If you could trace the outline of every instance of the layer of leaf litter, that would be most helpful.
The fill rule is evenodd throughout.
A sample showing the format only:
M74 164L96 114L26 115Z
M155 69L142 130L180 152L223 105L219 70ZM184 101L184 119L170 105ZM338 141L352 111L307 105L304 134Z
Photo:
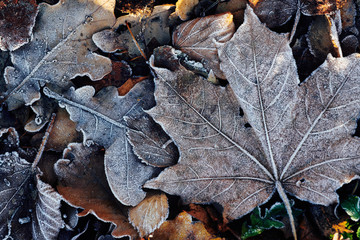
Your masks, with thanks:
M113 11L115 4L115 0L92 0L88 1L82 0L62 0L53 6L42 2L39 6L39 11L36 24L33 30L33 36L32 41L16 51L11 52L11 59L14 66L6 68L4 74L8 90L5 96L7 99L9 110L12 110L24 104L29 105L40 99L40 87L48 83L63 88L67 88L71 85L69 80L77 76L82 76L87 75L93 80L99 80L111 71L111 61L107 58L92 52L97 49L91 39L92 34L110 26L115 23L115 17Z
M336 190L356 177L359 172L359 138L353 137L359 113L360 91L358 78L359 70L359 55L355 54L345 58L334 58L330 56L300 87L295 63L288 39L288 35L272 32L263 25L250 8L247 8L244 21L231 40L223 44L218 44L222 70L230 84L225 89L214 86L179 66L175 72L156 65L157 55L151 57L151 65L157 76L155 94L157 105L148 112L165 130L173 138L180 150L180 158L178 164L163 171L157 178L146 183L144 187L159 189L171 194L180 195L185 202L218 202L224 207L223 213L226 218L231 219L239 218L270 199L276 190L287 207L292 222L290 204L285 192L307 201L317 204L328 205L338 201ZM293 232L296 237L294 223L292 223Z

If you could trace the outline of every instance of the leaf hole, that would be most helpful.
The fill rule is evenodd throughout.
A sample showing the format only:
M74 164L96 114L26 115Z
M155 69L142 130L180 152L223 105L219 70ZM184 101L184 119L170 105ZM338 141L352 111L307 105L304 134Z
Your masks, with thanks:
M245 126L243 127L247 128L251 128L251 125L248 123L247 123L243 125Z
M239 116L242 117L244 116L244 112L242 108L240 106L239 109Z

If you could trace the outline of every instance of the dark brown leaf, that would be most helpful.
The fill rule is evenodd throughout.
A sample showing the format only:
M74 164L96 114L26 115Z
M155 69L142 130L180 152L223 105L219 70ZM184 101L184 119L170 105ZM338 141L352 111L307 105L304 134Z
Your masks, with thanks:
M3 52L8 50L13 51L17 49L28 42L32 34L32 30L35 24L35 19L37 15L38 11L36 0L4 0L0 2L0 48Z
M59 180L57 189L67 202L73 206L80 207L84 209L78 216L84 216L92 212L97 217L107 222L112 222L117 226L112 233L113 236L118 237L126 236L137 237L136 231L127 220L126 212L126 208L120 204L112 194L107 182L104 169L103 161L103 157L97 146L85 147L79 143L72 143L64 151L63 159L58 160L54 167Z

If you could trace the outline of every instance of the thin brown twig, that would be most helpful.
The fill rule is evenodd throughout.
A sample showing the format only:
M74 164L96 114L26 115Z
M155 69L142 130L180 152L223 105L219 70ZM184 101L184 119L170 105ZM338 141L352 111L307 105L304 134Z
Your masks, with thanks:
M143 58L147 61L147 58L145 54L138 43L133 34L127 21L125 22L129 32L131 34L131 38L132 37L134 42L141 54Z
M41 158L45 148L46 144L48 140L54 124L56 115L54 112L51 117L50 122L47 128L43 138L37 154L34 161L32 165L32 169L35 169L39 162Z

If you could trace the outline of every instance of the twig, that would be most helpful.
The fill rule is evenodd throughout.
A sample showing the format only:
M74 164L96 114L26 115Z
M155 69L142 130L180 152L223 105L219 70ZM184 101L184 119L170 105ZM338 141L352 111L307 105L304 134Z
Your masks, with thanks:
M50 133L52 130L55 120L56 115L54 112L51 117L50 122L47 128L43 138L37 154L34 161L32 165L32 169L35 169L41 158L45 148L45 146L48 140Z
M147 58L145 54L138 43L133 34L127 21L125 22L129 32L131 35L135 44L140 52L143 58L147 61Z

